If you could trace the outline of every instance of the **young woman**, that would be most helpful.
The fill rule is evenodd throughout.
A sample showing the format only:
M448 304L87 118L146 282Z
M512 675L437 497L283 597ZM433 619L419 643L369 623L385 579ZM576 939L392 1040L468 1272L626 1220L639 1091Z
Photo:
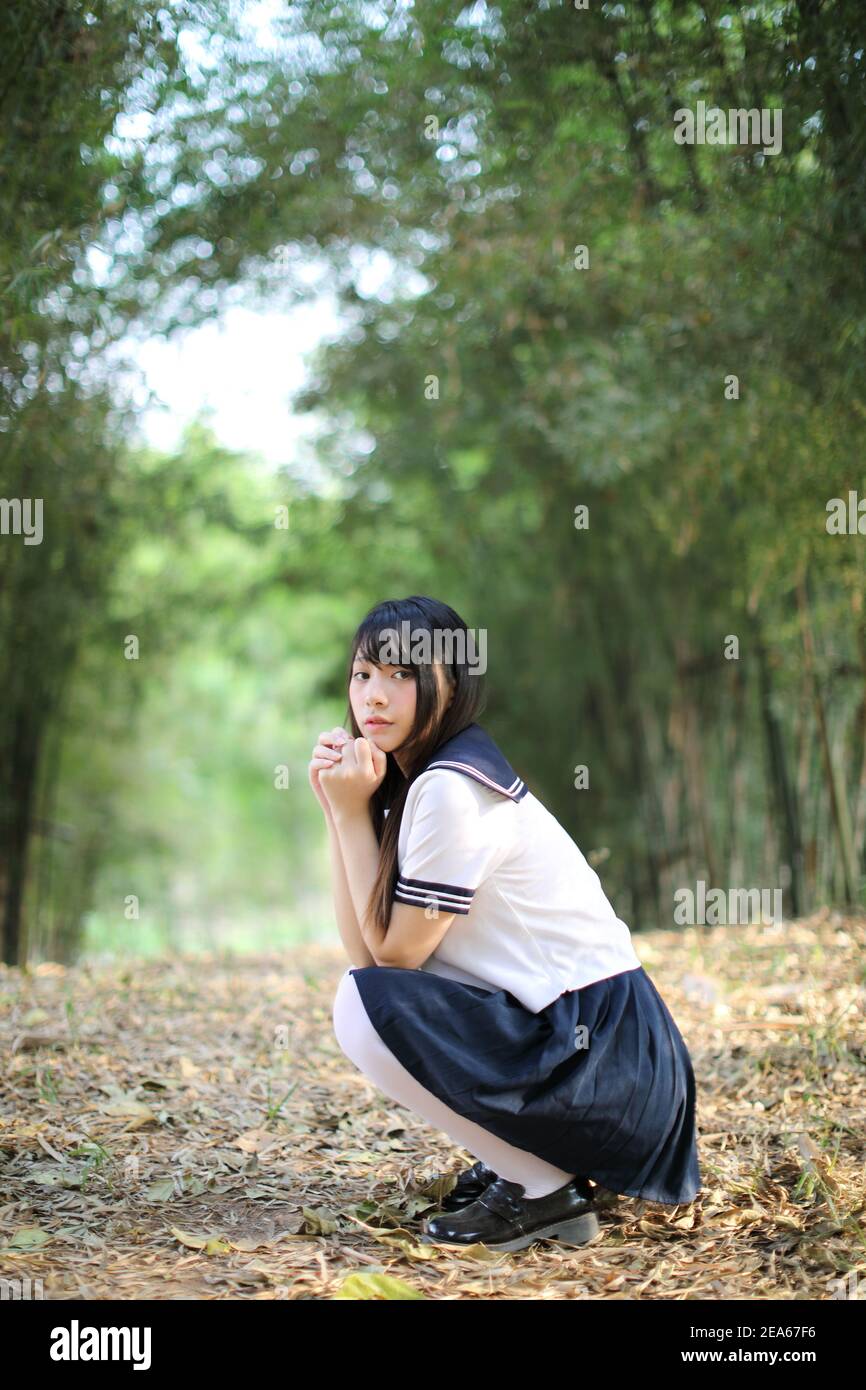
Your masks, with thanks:
M580 849L519 776L477 719L483 705L482 676L472 663L473 640L460 616L441 601L418 596L379 604L365 617L352 640L347 725L320 735L310 763L309 780L327 818L338 929L351 962L334 999L333 1022L340 1048L383 1092L419 1115L477 1157L421 1236L426 1242L516 1250L542 1238L580 1245L598 1232L590 1179L615 1192L669 1204L690 1203L701 1189L695 1134L695 1080L688 1050L669 1011L635 953L628 927L616 915Z

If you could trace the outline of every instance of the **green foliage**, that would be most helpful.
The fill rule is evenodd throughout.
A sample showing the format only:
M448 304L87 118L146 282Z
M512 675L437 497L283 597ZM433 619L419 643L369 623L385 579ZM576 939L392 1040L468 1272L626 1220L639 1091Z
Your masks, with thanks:
M94 945L137 931L154 949L223 920L312 922L322 900L320 824L301 775L314 733L343 716L345 644L363 609L389 593L436 592L489 634L489 729L586 851L605 851L603 882L631 924L670 919L673 887L696 879L774 886L790 874L789 910L861 895L866 834L866 650L862 537L827 535L826 502L866 488L862 466L866 357L866 104L860 3L720 6L683 0L459 6L436 0L411 8L308 0L279 14L273 52L245 45L233 4L26 5L15 0L0 18L0 299L0 437L3 497L46 497L44 544L0 536L0 668L7 697L0 725L0 840L7 960L16 954L25 881L33 946L74 953L86 917ZM113 393L109 350L128 334L164 333L212 317L234 287L271 302L311 294L302 271L315 258L344 309L346 334L319 352L302 405L326 416L316 484L297 473L264 483L253 461L228 455L201 424L165 459L125 443L133 407ZM697 103L782 110L784 143L776 156L747 145L678 145L673 113ZM365 251L390 257L391 277L376 295L362 294L356 272ZM272 506L291 497L291 531L275 531ZM295 791L277 793L272 768L290 762ZM121 654L128 633L142 639L137 663ZM140 896L141 920L121 917L127 896ZM578 764L590 767L589 791L573 788Z

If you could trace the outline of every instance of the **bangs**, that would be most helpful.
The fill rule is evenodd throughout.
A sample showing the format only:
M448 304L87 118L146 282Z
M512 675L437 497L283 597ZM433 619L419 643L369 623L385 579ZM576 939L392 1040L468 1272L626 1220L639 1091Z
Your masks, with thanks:
M375 616L365 622L359 630L354 659L363 659L375 665L391 665L411 667L417 669L429 665L430 661L412 656L412 649L419 633L431 634L430 624L415 610L410 618L395 607L388 606L377 610ZM381 660L383 650L391 660Z

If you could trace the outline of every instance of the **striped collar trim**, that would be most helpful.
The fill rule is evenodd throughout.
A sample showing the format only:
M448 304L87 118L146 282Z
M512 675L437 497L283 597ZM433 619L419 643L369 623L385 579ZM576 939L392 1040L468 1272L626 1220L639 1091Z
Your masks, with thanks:
M525 782L518 776L493 739L478 723L472 723L438 747L418 775L438 767L450 768L459 771L516 802L520 800L529 792Z

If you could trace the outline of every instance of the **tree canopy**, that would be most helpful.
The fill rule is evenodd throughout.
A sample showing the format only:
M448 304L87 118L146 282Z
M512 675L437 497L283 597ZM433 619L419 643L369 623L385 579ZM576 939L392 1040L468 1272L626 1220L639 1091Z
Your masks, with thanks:
M308 850L318 828L302 768L325 712L342 721L345 645L365 607L390 593L436 592L489 634L489 727L512 762L600 867L606 888L631 925L669 920L680 884L780 886L793 915L827 901L862 902L866 823L866 643L862 530L866 228L863 8L852 0L726 5L714 0L561 3L287 4L256 43L231 2L149 5L12 2L1 16L0 447L3 499L44 498L43 543L0 535L0 657L5 697L0 725L0 871L7 961L18 959L28 935L43 950L76 949L85 915L146 888L164 921L173 890L201 863L189 900L206 920L259 854L262 900L303 901ZM254 459L232 456L201 426L169 457L130 444L136 401L117 396L117 345L194 327L233 301L297 304L324 282L338 296L346 331L318 352L301 408L324 419L314 474L300 464L267 481ZM750 140L680 144L676 113L704 109L779 114L780 149ZM296 775L278 814L272 799L274 766L289 758ZM208 793L210 765L234 812L216 811ZM192 832L189 811L214 819L207 843ZM123 660L123 641L139 634L146 661ZM144 791L148 749L166 787ZM274 529L274 506L291 498L290 530ZM279 897L283 842L296 869ZM372 260L385 269L375 293L363 287ZM855 528L832 530L833 498Z

